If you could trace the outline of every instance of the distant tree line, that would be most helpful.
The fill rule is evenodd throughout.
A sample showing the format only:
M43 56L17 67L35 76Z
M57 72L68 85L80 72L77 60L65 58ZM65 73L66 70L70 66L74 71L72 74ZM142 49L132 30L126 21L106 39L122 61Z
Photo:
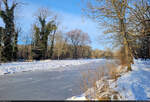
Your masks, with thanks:
M24 38L25 42L23 45L19 45L18 42L18 38L21 33L21 28L18 28L16 23L15 22L15 10L19 4L17 2L9 0L1 0L0 3L0 17L3 21L4 23L4 27L0 26L0 60L1 62L14 61L21 59L28 60L33 60L54 59L68 59L89 58L98 58L106 56L104 55L106 54L100 55L96 55L102 51L93 50L90 46L91 41L89 36L88 33L86 33L79 29L75 29L68 32L64 32L58 29L59 24L58 24L57 20L57 16L53 14L47 9L39 9L36 15L36 23L33 24L32 29L32 38L26 37ZM28 43L28 39L32 39L31 43ZM111 54L107 55L111 57Z
M44 59L71 59L88 58L111 58L113 57L113 53L108 49L106 51L98 50L99 49L94 50L87 44L85 43L90 43L90 40L88 36L80 30L78 29L76 29L66 33L62 33L62 31L60 31L56 32L54 42L53 52L52 56L50 56L51 46L51 44L48 44L47 47L46 54L46 58ZM20 59L24 59L28 60L37 59L32 57L37 56L41 56L40 55L40 53L37 53L37 55L35 53L36 50L34 49L33 51L33 45L18 45L18 58ZM81 39L82 37L82 40L79 40L74 46L72 43L73 40ZM70 33L76 34L79 33L78 36L75 36L70 38ZM40 60L44 58L40 57L42 58L37 57L39 61ZM89 40L88 42L86 41ZM38 48L37 51L39 50ZM72 38L72 42L71 40ZM83 40L84 39L86 40Z

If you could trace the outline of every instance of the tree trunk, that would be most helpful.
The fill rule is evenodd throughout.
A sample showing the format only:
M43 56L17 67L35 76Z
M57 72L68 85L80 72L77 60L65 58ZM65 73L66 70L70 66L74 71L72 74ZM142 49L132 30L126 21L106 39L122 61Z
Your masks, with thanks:
M78 50L76 45L74 45L74 49L73 58L76 59L78 58L77 53Z
M50 53L50 58L52 59L53 54L54 42L56 30L55 30L52 36L51 44Z
M129 71L133 70L131 69L131 65L133 62L133 58L131 50L129 44L127 36L125 23L123 19L121 19L120 23L121 21L121 31L123 35L123 42L125 49L125 53L127 66Z

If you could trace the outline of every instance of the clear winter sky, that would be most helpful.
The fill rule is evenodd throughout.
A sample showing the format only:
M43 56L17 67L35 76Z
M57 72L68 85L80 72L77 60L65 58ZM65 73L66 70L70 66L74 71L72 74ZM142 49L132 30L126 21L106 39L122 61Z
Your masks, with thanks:
M83 31L88 33L90 37L92 42L91 45L93 49L97 49L96 48L100 49L104 49L104 44L100 44L98 41L98 39L99 35L103 33L103 32L97 29L98 25L93 21L85 17L81 17L83 16L82 12L82 8L86 6L82 3L82 0L17 0L17 1L25 3L20 9L18 12L18 15L21 15L18 17L19 19L18 23L19 22L23 30L23 34L29 34L29 33L31 30L31 23L32 25L35 21L35 19L33 16L38 9L42 7L47 8L53 11L59 15L60 15L59 20L61 22L61 26L63 26L64 30L67 31L78 28L79 29L83 30ZM24 44L23 43L20 39L19 42L20 44ZM2 22L1 19L0 22Z

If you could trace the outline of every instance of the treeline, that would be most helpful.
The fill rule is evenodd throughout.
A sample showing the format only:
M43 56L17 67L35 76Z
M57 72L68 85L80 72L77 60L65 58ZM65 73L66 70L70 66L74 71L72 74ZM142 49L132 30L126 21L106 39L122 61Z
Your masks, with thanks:
M22 32L21 31L21 27L18 27L15 20L15 12L19 3L9 0L1 0L0 5L0 17L2 20L4 24L4 26L0 26L0 60L1 62L14 61L21 59L28 60L33 60L54 59L68 59L89 58L98 58L103 57L106 55L105 54L98 56L100 55L96 55L102 51L94 50L90 47L90 45L91 41L89 35L81 30L79 29L75 29L68 32L64 32L61 30L59 30L59 24L57 21L57 16L55 15L47 9L42 8L38 10L38 11L35 16L36 23L33 24L32 29L32 35L31 33L32 38L26 37L22 39L27 41L22 45L19 45L18 42L19 36L24 33ZM29 39L33 40L29 43L28 41Z
M111 59L116 57L114 53L109 50L105 50L107 51L97 49L93 50L92 49L90 46L78 46L77 57L77 59L83 58L88 59L86 58L91 58L95 59L104 58ZM71 45L66 44L66 45L64 44L64 46L59 46L62 45L64 43L59 43L60 45L57 45L58 43L55 43L54 47L54 51L53 55L51 59L61 60L62 59L74 59L73 56L73 46ZM28 60L27 61L33 60L31 45L18 45L18 59ZM48 48L49 51L50 47L50 45ZM48 58L49 59L50 59L49 55Z

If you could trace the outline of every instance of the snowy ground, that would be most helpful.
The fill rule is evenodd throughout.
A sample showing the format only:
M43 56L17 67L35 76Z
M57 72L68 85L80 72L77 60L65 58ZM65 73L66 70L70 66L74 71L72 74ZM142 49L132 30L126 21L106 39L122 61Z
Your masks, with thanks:
M134 60L135 63L132 66L133 71L123 74L115 83L117 86L117 87L113 89L117 91L118 91L122 97L123 100L150 100L150 80L149 82L150 78L150 60L144 61L143 61L139 59L140 60ZM86 99L84 94L78 96L74 96L70 98L67 99L69 100L86 100ZM110 87L113 87L114 83L112 83Z
M26 62L18 62L6 63L2 63L0 66L0 75L9 74L15 73L18 72L34 71L37 70L54 70L59 68L59 70L65 70L67 69L63 67L75 65L80 65L89 63L97 61L100 61L100 59L94 59L90 60L86 59L88 60L46 60L42 61Z
M53 60L38 61L30 62L18 62L6 63L2 63L0 66L0 76L1 79L0 98L4 95L4 97L8 98L9 97L5 97L9 95L15 97L18 95L22 95L23 96L18 96L19 98L23 98L31 92L28 91L31 91L37 93L36 91L40 87L38 86L37 86L38 88L31 87L31 88L28 87L32 84L36 84L34 86L38 85L47 81L48 80L47 79L51 81L52 83L53 79L50 79L56 77L57 76L52 74L56 71L57 72L62 72L66 73L59 76L67 75L63 81L61 80L63 79L58 80L54 86L53 85L54 89L56 85L59 85L58 83L62 81L63 84L67 83L68 84L69 84L67 80L69 76L71 79L69 80L71 81L79 75L75 73L78 73L78 70L73 72L72 71L77 68L72 67L75 65L79 65L79 66L83 65L83 69L85 70L87 66L92 65L96 65L93 63L101 61L100 62L102 63L99 65L104 65L105 63L104 59L95 59L91 60L59 60L61 61ZM124 74L116 81L117 87L113 89L117 91L121 94L123 100L150 100L150 80L149 82L150 76L150 60L145 61L139 60L134 60L135 64L132 65L132 67L133 71ZM74 96L68 99L71 100L86 100L84 93L82 95L76 96L72 95ZM38 73L42 75L41 76L44 76L44 81L38 83L36 77L41 75L36 75ZM34 72L36 73L26 73L30 76L27 80L26 78L26 74L25 74L21 73L16 75L11 73L25 72L28 71ZM5 74L10 74L15 76L2 76ZM43 70L47 72L36 72L38 70L41 71ZM36 76L34 80L32 79L33 75L34 74ZM68 92L65 97L69 96L70 93ZM39 91L40 92L42 88L43 89L42 84ZM46 91L42 91L44 92L42 94L40 93L39 96L41 96ZM45 74L48 76L46 80L45 78ZM21 83L17 81L17 79L22 82L22 85ZM27 87L25 84L31 84ZM18 90L19 88L24 90L25 91ZM74 73L74 77L70 77ZM49 75L54 75L51 77L49 78ZM49 83L48 86L52 85L53 84ZM5 79L5 78L10 79L9 81ZM22 93L24 92L27 94L19 94ZM50 74L49 70L50 71L53 72L52 73ZM12 86L16 88L12 89ZM58 89L58 93L55 95L58 95L59 91ZM14 94L14 91L16 91L16 94ZM51 94L50 90L48 94ZM24 83L23 82L21 81L25 80ZM53 82L54 84L56 80L55 79L54 82ZM64 86L62 85L60 83L60 86ZM74 87L72 83L72 88ZM60 91L61 89L63 87L60 87ZM44 90L47 90L46 87ZM66 89L64 89L63 93ZM40 76L39 78L37 79L41 78ZM36 79L36 83L35 83L35 81ZM35 96L37 96L36 93ZM20 78L23 77L22 79ZM42 78L41 81L43 80Z
M150 61L148 61L134 60L135 64L133 65L132 66L133 71L126 74L119 78L117 82L118 83L118 87L117 89L121 94L123 97L123 99L136 100L150 100Z

